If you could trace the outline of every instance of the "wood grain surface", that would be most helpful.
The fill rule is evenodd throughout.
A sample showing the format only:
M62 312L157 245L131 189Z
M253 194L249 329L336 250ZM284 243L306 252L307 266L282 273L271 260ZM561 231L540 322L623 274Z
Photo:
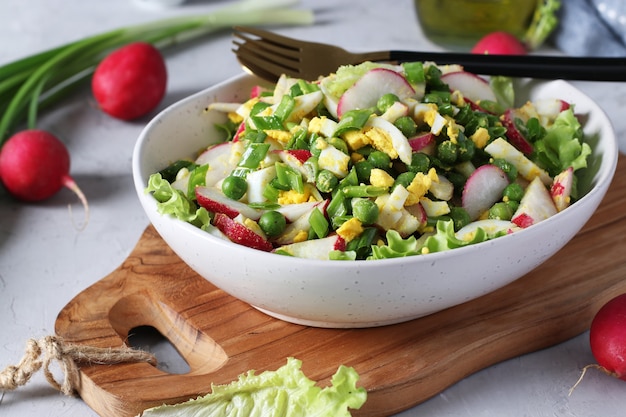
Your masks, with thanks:
M146 363L82 366L80 394L84 401L102 417L124 417L137 415L146 408L164 403L175 403L209 392L211 384L229 383L248 370L274 370L285 364L287 356L302 360L304 373L324 387L340 364L353 366L361 376L359 383L368 390L368 399L362 409L352 413L356 416L387 416L419 404L472 373L501 361L562 342L587 330L596 311L610 298L626 291L626 157L621 156L613 183L601 207L579 234L563 249L537 269L509 285L483 297L423 318L396 325L366 329L321 329L287 323L268 316L219 290L193 272L169 249L152 227L148 227L125 262L103 279L81 292L59 313L56 323L56 333L71 342L100 347L117 347L123 344L134 327L145 325L153 326L169 339L189 364L190 372L182 375L168 374Z

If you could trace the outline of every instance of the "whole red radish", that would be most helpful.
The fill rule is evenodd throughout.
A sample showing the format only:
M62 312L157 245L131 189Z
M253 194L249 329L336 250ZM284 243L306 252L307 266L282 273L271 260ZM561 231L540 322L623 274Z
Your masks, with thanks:
M500 31L498 32L493 32L486 35L477 42L471 50L471 53L478 54L503 55L524 55L528 52L526 46L515 36L506 32Z
M164 59L159 50L149 43L141 42L134 42L112 52L99 63L92 77L92 92L101 109L106 113L116 118L124 120L131 120L145 115L156 108L161 101L165 94L167 82L167 72Z
M67 148L55 135L43 130L32 129L18 132L6 141L0 151L0 180L11 195L18 199L29 202L34 202L47 199L57 193L62 187L66 187L74 192L80 199L88 214L88 207L86 198L69 173L70 165L70 157Z
M590 329L590 344L592 352L599 366L609 374L622 380L626 381L626 294L622 294L614 298L608 302L598 311L593 320Z
M559 21L557 14L561 4L559 0L544 0L539 2L533 14L525 33L518 38L512 34L505 31L505 29L487 34L481 39L478 42L470 52L480 54L507 55L524 55L539 48L545 41L557 26Z

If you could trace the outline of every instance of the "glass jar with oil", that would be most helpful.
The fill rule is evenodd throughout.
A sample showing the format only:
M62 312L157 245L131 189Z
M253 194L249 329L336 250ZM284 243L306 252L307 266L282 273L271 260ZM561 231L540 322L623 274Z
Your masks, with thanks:
M414 0L418 19L424 33L433 42L449 47L465 48L470 47L483 36L493 31L506 31L521 38L531 23L536 8L541 4L543 0Z

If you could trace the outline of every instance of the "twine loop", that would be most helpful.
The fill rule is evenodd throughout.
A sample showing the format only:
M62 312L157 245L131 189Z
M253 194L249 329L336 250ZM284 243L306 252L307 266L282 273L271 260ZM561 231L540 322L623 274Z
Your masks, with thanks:
M65 342L60 336L47 336L38 340L30 339L27 342L24 355L18 364L6 367L0 374L0 390L14 390L26 384L35 373L42 369L49 384L62 393L72 397L80 386L79 364L91 365L96 364L110 365L129 362L144 362L156 364L156 358L150 353L125 346L118 348L101 348ZM60 383L54 376L50 369L50 364L56 361L59 365L63 374L63 379Z

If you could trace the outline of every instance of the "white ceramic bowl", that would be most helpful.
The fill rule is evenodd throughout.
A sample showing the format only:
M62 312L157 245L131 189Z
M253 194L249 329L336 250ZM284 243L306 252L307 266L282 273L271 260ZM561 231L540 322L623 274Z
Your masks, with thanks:
M213 101L241 101L247 99L251 87L261 81L244 74L191 96L167 108L149 123L139 137L133 156L133 173L137 194L152 224L173 250L196 272L226 292L273 316L290 322L321 327L350 328L379 326L411 320L474 299L504 286L534 269L565 245L584 225L600 203L610 183L617 164L617 143L609 120L602 110L586 96L564 81L543 82L523 81L523 92L529 98L562 98L575 104L576 112L587 116L584 129L591 138L594 152L587 170L588 177L580 182L588 191L584 197L562 212L534 226L494 240L449 251L405 258L370 261L322 261L287 257L247 248L215 237L186 223L158 213L152 195L144 193L148 177L178 158L191 157L213 139L218 140L213 124L224 119L222 113L205 113L206 106Z

